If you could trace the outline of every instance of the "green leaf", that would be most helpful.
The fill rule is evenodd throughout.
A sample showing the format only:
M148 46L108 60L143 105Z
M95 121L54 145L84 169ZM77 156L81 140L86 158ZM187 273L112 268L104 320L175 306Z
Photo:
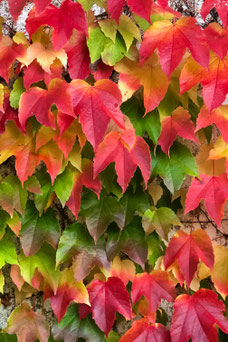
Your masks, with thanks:
M113 19L106 19L98 22L99 26L100 26L101 30L104 34L106 37L111 39L113 43L115 43L117 31L117 24L115 20Z
M73 173L69 168L65 168L64 172L57 176L57 177L55 180L54 186L53 189L54 190L62 205L64 207L66 202L69 198L71 194L73 186Z
M148 250L147 245L145 238L145 233L142 227L141 218L138 216L133 219L131 223L121 231L113 224L108 230L108 239L106 247L108 257L112 260L115 256L117 254L121 251L127 254L133 261L137 263L144 269L144 265L147 259Z
M152 234L151 234L147 237L148 251L148 259L150 264L154 267L156 262L159 257L165 254L165 246L164 244L159 237L154 231Z
M109 333L107 338L105 338L105 341L108 342L117 342L119 341L121 336L115 332L114 331L110 331L110 333Z
M78 1L82 6L85 11L86 11L90 10L94 3L94 0L78 0Z
M0 293L3 293L4 291L4 289L5 279L1 269L0 270ZM1 334L0 337L1 339Z
M12 235L11 232L7 232L4 236L0 241L0 268L1 268L6 264L4 263L13 264L18 264L18 262L15 244L14 243L12 239Z
M91 63L95 63L96 61L100 59L102 51L103 51L105 46L108 43L106 42L111 42L112 44L112 41L106 37L100 29L99 27L95 28L90 28L89 31L89 37L87 41L87 45L89 50L91 61Z
M160 207L160 208L152 210L150 209L146 210L146 211L143 215L142 224L146 234L148 234L152 233L155 229L160 236L164 239L168 240L168 235L171 225L175 225L182 226L182 225L179 220L175 213L169 208L164 207Z
M95 246L94 241L84 226L78 223L74 223L66 229L65 229L60 239L56 255L56 262L57 266L61 263L69 261L73 258L73 265L75 273L75 277L77 281L85 278L89 273L92 268L97 265L102 268L108 269L110 268L110 264L107 258L106 252L104 248L104 242L100 238Z
M51 179L49 175L46 171L45 168L41 168L36 174L36 176L40 184L41 188L41 194L35 194L34 202L36 206L36 207L40 214L43 212L47 205L53 191L53 188L51 183Z
M135 129L136 136L141 136L142 138L145 134L146 131L155 145L161 132L161 125L158 111L156 110L153 111L148 113L144 117L145 109L143 103L138 99L136 97L132 96L130 99L122 104L121 109L124 114L128 116Z
M78 308L77 304L71 304L68 309L67 312L59 324L54 326L52 329L52 334L56 340L62 339L68 342L77 342L79 338L83 338L89 342L104 342L104 334L100 330L95 323L90 317L86 317L85 319L79 320Z
M3 342L16 342L18 341L17 338L16 334L12 335L5 333L1 333L0 331L0 341Z
M1 240L5 233L5 230L7 226L8 222L10 218L9 214L5 211L1 209L0 210L0 240Z
M123 39L119 33L117 33L115 42L114 43L109 39L110 40L105 43L104 49L101 54L102 61L106 64L112 66L114 65L121 60L124 56L126 52L126 47Z
M25 88L23 83L23 79L24 78L20 77L14 82L13 89L10 94L10 104L14 109L18 109L19 107L19 103L21 95L25 92Z
M86 221L87 227L90 233L93 237L96 242L103 234L106 230L109 224L115 221L121 229L124 227L124 223L125 217L123 208L118 201L116 197L110 196L105 196L98 199L96 195L91 192L82 199L81 210L80 214L86 217Z
M50 208L41 216L39 216L39 213L35 206L33 201L28 201L27 204L24 218L21 219L22 228L20 232L20 239L24 253L27 256L37 253L45 241L47 242L55 248L57 248L57 246L60 234L60 229L58 221L57 221L55 212Z
M187 174L194 177L199 177L198 169L194 158L192 154L187 147L176 141L173 145L170 150L170 158L165 154L161 150L159 146L156 151L156 156L152 156L151 169L151 176L153 177L158 175L162 177L167 188L173 193L180 188L182 184L184 179Z

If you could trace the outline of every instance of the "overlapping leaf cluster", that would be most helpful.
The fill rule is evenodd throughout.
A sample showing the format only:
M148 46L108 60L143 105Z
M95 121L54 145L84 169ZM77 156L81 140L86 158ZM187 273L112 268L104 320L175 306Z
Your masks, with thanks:
M10 276L15 285L16 305L1 336L8 341L14 340L14 333L19 342L49 341L50 328L44 314L23 299L42 295L42 302L49 301L58 323L51 327L50 341L110 341L130 342L137 341L182 342L217 341L228 332L226 297L228 293L228 253L225 247L213 244L206 232L200 228L187 233L176 214L178 209L184 209L186 213L197 208L202 198L209 215L220 228L225 203L228 198L228 134L228 107L224 103L228 90L228 31L227 27L228 7L225 0L206 0L202 8L202 17L206 17L212 7L216 7L222 24L212 23L202 30L193 17L183 17L169 7L167 0L131 0L63 1L58 9L48 0L34 0L34 5L26 21L27 36L19 31L11 37L1 34L0 49L0 161L1 165L0 196L0 291L4 293L4 279L5 265L10 264ZM8 1L10 12L15 22L28 0ZM174 311L170 330L167 326L167 316L160 303L165 300L174 303ZM117 328L125 319L134 321L131 328L121 337ZM105 14L96 17L91 10L94 3L105 9ZM183 139L191 140L199 153L195 158ZM184 181L187 175L194 177L184 199ZM218 137L216 127L222 132Z

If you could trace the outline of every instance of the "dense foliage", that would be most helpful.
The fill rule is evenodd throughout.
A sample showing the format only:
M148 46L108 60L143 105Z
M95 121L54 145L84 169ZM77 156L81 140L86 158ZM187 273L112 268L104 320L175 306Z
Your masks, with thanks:
M169 0L95 0L63 1L59 8L51 4L51 0L35 0L26 22L26 34L20 32L1 35L0 48L0 172L0 288L2 303L7 305L3 294L5 277L8 270L15 285L15 307L8 320L7 327L0 333L0 340L26 342L40 341L139 342L208 342L225 341L228 333L227 309L228 281L228 250L223 246L212 243L207 231L192 223L202 199L214 226L222 231L221 224L228 195L228 106L224 104L228 90L228 6L225 0L205 0L201 13L204 20L215 6L220 18L201 29L193 17L184 16L167 5ZM15 22L28 0L8 0L10 12ZM185 214L193 210L191 230L187 230L179 216L184 210ZM44 303L49 301L57 320L52 324L45 313ZM105 9L103 14L95 16L91 9L94 3ZM174 303L171 327L166 311L169 302ZM135 321L124 328L125 332L120 335L119 327L126 320ZM1 19L1 24L5 33L6 27ZM41 298L42 308L37 305Z

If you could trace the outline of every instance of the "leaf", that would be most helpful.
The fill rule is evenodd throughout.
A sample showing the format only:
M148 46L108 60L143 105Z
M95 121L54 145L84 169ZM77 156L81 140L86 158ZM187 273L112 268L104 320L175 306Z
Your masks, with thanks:
M149 209L143 214L142 223L144 230L147 235L153 232L154 228L160 236L164 239L168 240L168 235L171 225L175 225L182 226L182 225L179 220L175 213L169 208L163 207L161 207L157 209L156 208L153 210Z
M41 216L39 216L39 213L35 206L34 202L28 200L26 207L25 216L21 219L22 227L20 234L20 239L22 246L24 252L26 256L30 256L38 252L38 251L45 241L52 245L56 250L60 234L60 229L59 224L56 218L55 212L50 208Z
M33 311L27 303L23 303L23 304L16 308L11 314L8 320L6 329L3 331L12 335L15 333L17 334L18 342L33 342L37 338L42 342L47 342L49 337L49 327L47 322L42 314Z
M150 168L150 155L148 146L142 137L134 137L133 136L134 133L130 130L123 131L123 133L111 132L105 136L104 140L99 146L95 154L94 163L94 175L95 177L108 166L111 162L115 162L115 167L118 177L117 181L125 192L128 185L136 170L137 166L141 167L140 168L146 184L147 184L149 178ZM132 138L129 139L129 136L133 137L133 141L132 143Z
M108 230L108 239L106 248L108 257L110 259L112 259L121 251L128 255L130 259L137 263L144 269L147 258L148 251L147 244L145 240L145 234L139 217L135 217L130 224L125 227L123 231L118 230L113 227Z
M18 341L17 338L16 334L12 335L7 334L3 334L1 331L1 336L2 342L16 342Z
M198 170L193 156L189 150L183 145L178 142L175 142L170 150L170 158L164 154L157 148L156 152L156 156L153 156L151 164L151 177L158 175L163 178L165 184L172 194L173 193L180 188L186 175L187 174L192 176L199 177Z
M81 202L81 194L83 186L84 186L92 190L98 197L101 190L101 186L100 181L98 177L93 177L93 164L90 160L84 159L83 158L82 165L82 171L80 174L78 171L74 171L73 178L73 188L70 197L66 203L66 204L71 210L73 214L77 217Z
M125 260L120 260L120 259L117 255L112 262L109 276L114 277L121 279L125 286L127 285L129 281L133 282L135 276L135 272L136 272L134 263L130 260L124 259Z
M125 217L123 208L115 197L111 196L105 196L99 199L98 200L96 195L92 196L91 195L84 199L83 198L82 209L82 213L84 217L85 215L86 220L86 224L90 234L94 237L95 244L99 238L103 235L107 228L110 223L115 221L122 230L124 226L124 221Z
M54 186L53 188L63 207L64 207L71 194L73 187L73 175L72 171L68 168L66 167L64 171L59 175L57 176L55 180Z
M227 153L228 153L227 149L228 147L224 140L223 140L222 136L219 136L214 145L214 148L210 150L209 157L208 159L213 161L213 164L215 160L218 164L218 162L221 158L225 158L225 164L226 170L227 172L228 166L228 157Z
M69 306L66 314L58 325L54 325L52 329L52 333L55 340L64 339L65 342L75 342L81 338L85 338L89 342L104 342L104 338L103 334L91 318L87 317L81 320L79 318L77 306L75 303Z
M76 115L79 115L79 120L82 125L83 132L85 133L86 137L95 150L105 135L105 133L111 118L119 127L124 128L123 116L119 108L122 100L122 97L117 85L110 80L101 80L96 82L94 86L91 86L83 80L73 80L70 84L69 90L71 94L73 107Z
M122 12L123 7L125 3L125 0L114 0L116 1L111 0L107 0L108 11L110 16L111 17L117 21L117 23L119 22L119 18Z
M122 281L118 278L114 277L110 277L106 282L99 280L93 280L88 288L89 298L93 315L93 318L100 329L105 332L106 336L107 336L113 325L115 320L115 315L117 311L121 314L127 319L131 319L131 307L129 298L128 293Z
M206 36L207 42L211 49L215 52L216 52L220 59L223 59L226 55L228 51L227 45L228 43L228 31L227 27L225 28L221 27L218 23L214 22L212 22L205 28L204 32Z
M170 342L171 340L169 331L162 325L158 323L152 324L150 324L146 318L141 318L143 319L137 320L135 321L132 326L121 338L119 342L143 342L147 341L154 342L160 341L158 342Z
M36 8L36 12L37 14L42 13L45 9L51 2L51 0L34 0L34 1Z
M191 117L187 110L186 109L185 111L183 107L177 107L173 112L171 116L166 117L162 120L161 133L161 134L158 140L158 143L161 147L164 153L169 154L169 150L177 136L178 135L185 139L189 139L197 143L198 141L196 137L195 136L193 122L191 121Z
M21 95L19 106L19 119L21 124L23 128L25 128L27 120L31 116L35 115L37 120L43 125L48 126L55 128L53 120L53 114L50 110L50 108L54 103L64 113L73 116L73 110L71 102L71 97L68 91L68 84L63 80L58 79L54 79L49 83L48 90L43 89L36 87L31 88Z
M170 241L165 253L164 262L166 270L176 259L179 266L181 272L188 286L189 286L197 269L198 264L200 259L212 270L214 263L214 255L211 241L209 237L206 232L201 229L197 229L189 235L181 230L177 231L174 236Z
M17 19L25 5L26 5L27 1L28 0L21 0L17 1L13 0L8 0L10 13L12 16L14 21L16 22Z
M181 61L187 48L190 50L192 55L196 61L204 67L208 67L209 59L209 50L204 36L200 27L196 24L196 20L191 17L183 17L173 24L167 20L155 22L145 33L143 41L140 50L140 62L143 63L149 58L156 48L158 48L162 69L165 74L169 77L173 71Z
M88 232L81 224L75 223L67 228L62 234L61 236L56 254L56 262L57 266L61 263L65 262L73 258L74 275L77 282L85 278L93 268L96 265L102 268L108 269L110 268L110 264L107 258L103 243L100 239L96 245Z
M138 15L143 18L149 22L150 22L150 16L152 8L153 1L151 0L127 0L128 4L132 10L133 11Z
M215 322L224 332L228 333L228 325L222 312L226 309L223 303L217 299L217 294L210 290L205 289L201 289L192 295L194 296L184 295L178 296L174 304L174 314L172 319L171 332L171 337L173 342L187 342L191 337L193 341L209 341L218 342L217 330L214 326Z
M168 273L164 271L153 270L150 274L146 273L141 273L136 275L135 279L134 279L131 291L131 297L134 306L142 296L146 297L149 303L149 310L151 313L156 311L160 304L162 298L167 299L165 300L173 302L176 296L175 286Z
M50 297L50 302L53 310L55 314L58 319L58 324L62 319L66 312L68 307L72 300L78 303L84 303L89 305L89 297L85 286L82 281L76 282L74 276L72 268L69 269L65 269L61 272L61 276L57 291L54 295Z
M106 64L110 66L113 66L123 58L126 52L126 47L124 41L122 37L119 33L117 33L114 44L110 39L107 41L106 42L104 48L101 54L102 61Z
M5 80L8 84L9 79L9 75L11 66L14 62L16 58L21 57L23 57L26 51L23 45L21 44L18 45L12 41L14 40L7 36L3 36L1 40L0 45L0 76L5 79Z
M137 89L142 85L144 88L144 104L146 111L146 113L151 111L156 108L164 97L168 88L169 82L167 76L163 72L160 65L158 56L154 53L142 66L137 61L133 61L129 59L125 58L120 62L115 65L115 70L120 73L119 81L118 85L121 92L123 96L123 102L130 98ZM152 80L156 79L156 83Z
M218 176L221 174L225 173L226 170L225 165L225 158L219 159L213 160L215 159L209 159L210 154L213 150L214 145L211 143L209 144L202 145L202 146L199 152L196 157L196 161L198 169L200 173L205 174L209 176Z
M208 175L200 175L201 181L195 178L193 179L188 191L186 201L185 214L190 211L195 209L199 204L202 198L204 199L206 210L207 208L208 213L218 226L220 226L220 223L223 216L224 205L226 200L228 197L228 183L226 174L222 174L218 176L206 176Z
M18 265L18 261L17 256L15 244L13 242L9 233L6 233L2 239L0 241L0 269L7 263L13 265Z
M209 14L210 10L215 7L223 23L224 27L226 27L228 23L228 11L226 1L222 0L205 0L202 6L201 10L201 14L204 20L206 19L207 14Z
M25 90L23 83L23 78L21 77L14 82L13 89L10 94L10 105L15 109L19 108L19 101L22 94Z
M152 267L154 268L157 261L160 256L164 255L165 246L163 242L156 233L152 233L147 237L148 251L148 260Z
M55 50L57 50L61 48L67 43L71 36L73 28L86 34L87 34L88 28L85 13L79 3L76 4L69 0L65 0L59 8L51 4L47 7L45 9L41 14L37 15L35 8L31 10L28 17L26 21L26 29L30 36L30 38L41 25L48 25L53 27L54 31L52 36L52 40Z
M89 31L89 37L87 41L87 45L89 50L90 60L91 58L91 63L95 63L96 61L100 59L101 55L106 43L110 41L110 39L106 37L99 27L90 27L88 33Z
M212 124L215 123L218 128L221 132L224 140L227 144L228 142L228 136L227 132L228 126L228 106L226 105L221 106L215 109L210 113L206 106L204 105L201 109L197 119L197 122L196 131L200 130L202 128L207 127Z
M12 280L17 287L18 291L21 292L22 287L24 283L24 280L22 276L21 277L20 267L17 265L11 265L10 276Z
M222 246L218 245L214 246L215 261L214 266L212 272L212 280L215 286L217 291L224 296L224 299L228 294L228 271L226 266L228 261L228 252L226 248Z

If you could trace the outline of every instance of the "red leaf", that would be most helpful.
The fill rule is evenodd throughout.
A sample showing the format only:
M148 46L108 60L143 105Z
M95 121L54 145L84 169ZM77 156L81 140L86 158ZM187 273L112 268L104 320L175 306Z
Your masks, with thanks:
M63 80L57 79L53 79L50 83L47 90L36 87L31 88L22 94L19 104L19 119L21 124L23 128L25 128L27 120L31 116L35 115L37 119L41 124L55 128L54 120L54 116L50 110L51 105L54 104L62 111L65 113L73 116L74 115L72 106L70 93L68 91L68 84Z
M10 13L12 16L14 21L16 22L17 19L25 5L26 5L27 1L28 0L8 0L9 5L9 9Z
M106 282L99 280L93 280L88 288L89 298L92 308L93 318L98 326L107 336L111 329L114 323L116 311L123 315L127 319L132 319L131 311L131 307L128 293L122 281L118 278L114 277L110 277Z
M153 4L153 1L151 0L127 0L127 2L130 7L135 13L149 22L150 22L150 17Z
M220 59L222 59L227 55L228 49L228 27L224 28L222 27L217 23L213 22L214 23L211 23L206 27L204 31L209 47L215 52L216 52Z
M10 37L6 36L5 36L1 39L0 44L0 76L4 78L7 83L9 81L9 77L10 69L16 58L25 56L26 51L23 45L21 44L18 45L15 43L13 41Z
M165 117L162 121L161 134L158 140L158 141L164 153L168 154L169 150L177 136L178 135L185 139L189 139L195 141L197 144L198 140L195 136L193 122L191 121L191 117L187 110L181 107L177 107L179 108L175 109L171 116Z
M152 324L149 323L147 319L143 318L134 322L131 329L130 329L123 335L119 341L120 342L171 342L170 333L163 325L158 323Z
M111 76L113 71L113 67L110 66L103 63L101 59L100 59L97 65L96 71L93 71L92 73L96 81L103 79L107 79Z
M79 79L84 79L89 75L90 71L89 65L90 63L89 51L86 42L86 36L85 34L78 31L74 30L71 38L68 44L66 45L65 50L68 56L69 72L71 78L74 79L78 78Z
M70 0L65 0L59 9L51 4L38 16L37 16L35 8L30 12L27 20L26 29L29 33L30 37L41 25L48 25L54 28L52 39L54 47L57 50L63 47L67 43L71 36L74 28L86 34L88 33L88 26L86 18L85 13L79 3L74 3Z
M94 148L95 150L102 140L106 131L108 124L111 118L119 127L124 128L123 115L119 107L122 101L122 97L118 86L110 80L101 80L96 82L94 86L91 86L83 80L73 80L70 84L69 92L71 93L73 106L76 116L78 113L80 122L82 124L82 128L87 138Z
M10 104L9 98L9 94L4 94L3 108L3 112L1 109L0 112L0 134L1 134L5 132L5 125L8 120L13 120L18 128L22 131L21 125L20 125L18 117L18 112L11 107Z
M200 130L202 128L207 127L213 124L214 122L218 128L221 132L224 140L227 144L228 142L228 106L221 106L215 109L210 113L205 105L201 108L201 109L197 119L197 122L196 131Z
M169 77L173 71L181 61L187 48L191 51L192 55L196 61L204 67L208 67L209 57L209 50L201 29L196 23L195 19L191 17L183 17L173 24L167 20L155 22L145 33L143 41L140 48L140 60L142 64L150 57L156 48L158 48L162 69Z
M221 19L223 23L223 24L225 28L228 24L228 11L227 0L205 0L205 1L202 6L201 10L201 14L204 20L205 20L211 9L215 7L216 8Z
M204 198L205 206L209 214L219 227L223 216L224 206L226 199L228 199L228 182L226 174L222 174L218 176L214 176L200 175L201 180L194 178L190 186L187 194L186 203L185 214L190 211L195 209L199 204L202 198L203 200Z
M36 11L36 12L38 15L44 11L46 7L50 4L52 0L34 0Z
M217 299L217 294L210 290L205 289L201 289L192 295L194 296L184 295L178 296L174 304L174 314L172 319L171 334L172 342L187 342L191 337L193 342L218 342L218 337L217 331L214 326L215 322L225 333L228 333L228 323L222 312L226 309L223 303Z
M111 162L115 162L116 172L118 176L117 180L124 192L125 191L131 178L133 175L138 165L140 168L146 185L150 176L150 157L149 148L143 138L139 137L135 137L135 141L131 145L126 139L126 135L130 133L132 130L127 130L122 133L114 132L109 133L104 139L104 140L99 146L96 152L94 160L94 175L95 177L108 166Z
M116 20L118 24L119 21L119 18L122 13L122 10L125 3L125 0L107 0L108 11L110 15L110 17Z
M189 235L183 231L179 230L170 241L168 246L166 252L164 259L164 263L166 270L176 259L185 280L188 286L189 286L197 269L198 264L200 259L212 270L214 263L214 256L212 244L210 239L206 232L201 229L197 229ZM181 279L177 279L181 282L182 283Z
M151 274L145 273L136 275L136 276L133 282L131 293L132 301L134 305L142 296L146 297L149 303L149 310L151 313L156 311L160 304L162 298L172 302L176 296L175 286L173 282L170 278L168 272L155 270L150 273Z
M93 175L93 164L91 161L84 159L83 162L82 169L82 173L75 172L73 180L74 183L72 192L70 197L66 204L71 210L77 219L79 208L80 208L81 198L81 194L83 185L88 188L95 192L98 196L99 195L101 188L101 186L99 178L97 176L94 180Z

